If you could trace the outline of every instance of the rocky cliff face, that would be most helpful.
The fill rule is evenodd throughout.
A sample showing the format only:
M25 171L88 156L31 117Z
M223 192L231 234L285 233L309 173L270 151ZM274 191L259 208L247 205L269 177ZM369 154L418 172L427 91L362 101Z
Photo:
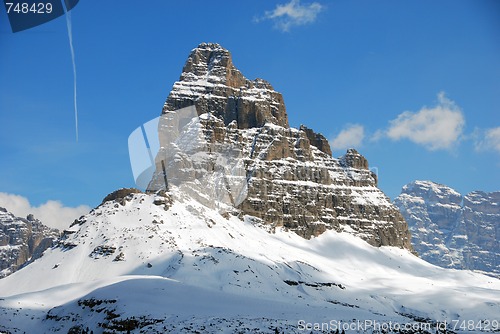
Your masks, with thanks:
M176 82L163 108L163 112L176 110L195 104L199 114L212 113L222 120L226 126L234 120L240 129L245 129L262 126L268 122L288 128L288 121L282 95L274 90L272 86L266 81L261 79L249 80L244 77L239 70L234 67L230 52L217 44L202 43L191 52L181 74L180 80Z
M375 246L389 245L412 249L407 225L400 213L377 187L377 178L368 168L368 161L354 149L350 149L345 156L338 159L332 157L330 147L325 137L304 126L297 129L289 126L283 98L269 83L261 79L249 81L234 66L229 52L217 44L201 44L190 53L179 81L175 83L164 105L163 114L166 118L159 126L161 148L156 160L156 172L149 186L150 191L165 189L166 183L172 186L184 186L203 202L215 197L223 199L216 204L232 214L253 216L272 227L283 226L306 238L319 235L328 229L351 232ZM194 116L199 115L197 121L185 116L179 116L188 107L195 111ZM174 131L177 139L169 138ZM172 127L172 121L182 127ZM225 176L213 177L219 173Z
M463 196L449 187L428 181L415 181L403 187L402 193L395 199L395 203L400 209L409 225L412 236L412 241L415 249L423 259L440 266L450 268L479 270L500 275L500 192L494 192L488 193L476 191Z
M58 236L58 232L47 227L30 215L26 219L17 217L3 208L0 208L0 278L8 276L30 260L41 256L44 250L51 246L53 242Z

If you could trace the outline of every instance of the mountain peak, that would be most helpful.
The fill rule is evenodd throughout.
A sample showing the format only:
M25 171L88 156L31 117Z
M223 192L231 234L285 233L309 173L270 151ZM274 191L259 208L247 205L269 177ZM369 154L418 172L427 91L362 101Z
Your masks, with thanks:
M274 91L273 86L267 81L261 78L257 78L253 80L249 80L233 65L231 52L217 43L202 43L195 47L191 52L183 68L180 80L188 80L193 79L194 74L196 77L205 76L208 82L217 83L222 83L232 88L243 89L252 87L256 89L262 89Z
M215 43L201 43L199 46L192 50L184 66L180 81L192 81L192 79L199 79L199 77L205 77L208 82L215 84L226 84L233 88L237 88L244 85L246 80L240 72L233 66L231 53L220 45Z
M188 57L179 80L174 85L163 108L163 113L177 110L194 105L199 115L210 113L223 121L226 126L236 120L237 128L244 129L262 127L268 122L282 127L289 128L288 118L283 98L281 94L275 91L270 83L262 79L249 80L234 66L230 51L215 43L202 43L196 48L192 50Z

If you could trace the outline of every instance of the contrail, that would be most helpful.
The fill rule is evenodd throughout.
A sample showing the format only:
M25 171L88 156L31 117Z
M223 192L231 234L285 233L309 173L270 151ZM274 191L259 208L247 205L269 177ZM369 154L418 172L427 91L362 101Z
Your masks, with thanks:
M71 53L73 69L74 79L74 110L75 122L76 138L77 143L78 141L78 120L77 97L77 82L76 67L74 51L72 37L72 32L71 15L70 11L66 11L66 18L68 34Z

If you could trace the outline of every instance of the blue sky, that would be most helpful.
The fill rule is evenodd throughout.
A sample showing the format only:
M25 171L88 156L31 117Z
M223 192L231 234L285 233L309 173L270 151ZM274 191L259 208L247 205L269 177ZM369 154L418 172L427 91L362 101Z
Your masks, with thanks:
M334 156L341 156L349 145L357 148L378 171L380 188L393 199L403 185L416 179L427 179L446 184L463 193L478 189L486 191L500 190L500 2L493 0L445 0L367 1L362 0L272 1L155 1L143 2L122 0L118 2L82 0L71 12L73 40L77 73L77 96L79 119L79 142L75 138L73 99L73 71L65 17L22 32L11 34L5 10L0 9L0 192L19 195L29 200L32 206L39 206L50 200L60 201L64 206L97 205L106 194L118 188L134 186L128 155L127 138L136 127L158 116L173 83L178 79L189 52L201 42L217 42L231 51L235 64L248 79L264 78L283 94L291 126L307 125L329 138L334 148Z

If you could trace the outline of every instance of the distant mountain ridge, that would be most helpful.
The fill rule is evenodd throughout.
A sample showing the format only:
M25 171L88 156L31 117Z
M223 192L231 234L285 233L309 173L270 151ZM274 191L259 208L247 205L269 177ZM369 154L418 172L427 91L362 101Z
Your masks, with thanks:
M31 215L26 218L17 217L6 209L0 207L0 278L6 277L17 270L20 267L29 261L40 257L47 248L52 246L53 242L59 237L59 232L46 226Z
M393 201L400 209L408 224L412 235L412 242L415 249L422 258L434 264L448 268L477 270L500 275L500 191L490 192L474 191L466 195L462 195L450 187L429 181L415 181L403 187L402 193Z

